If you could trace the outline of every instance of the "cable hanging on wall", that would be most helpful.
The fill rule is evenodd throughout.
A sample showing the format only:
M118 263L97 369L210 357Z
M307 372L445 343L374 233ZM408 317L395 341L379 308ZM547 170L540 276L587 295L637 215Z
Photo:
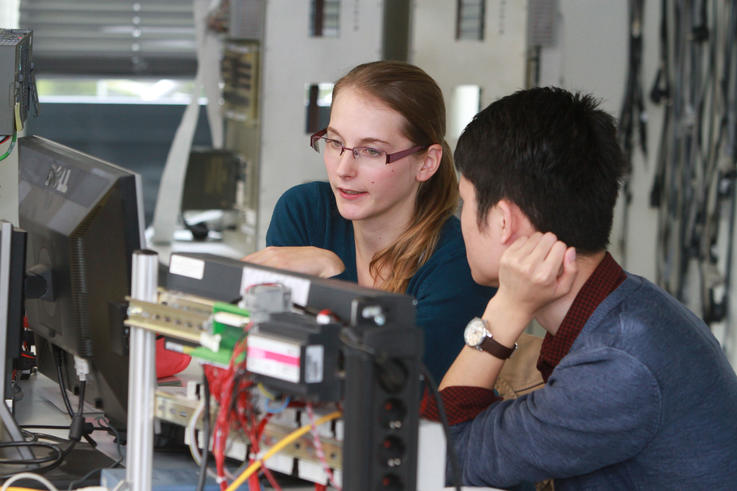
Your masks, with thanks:
M644 5L644 0L629 0L628 6L629 18L628 53L628 67L624 94L619 119L619 140L627 161L628 172L623 182L621 191L624 202L622 209L621 229L619 245L619 249L622 261L626 264L626 247L629 223L629 208L632 197L630 185L633 156L637 142L647 162L647 114L645 108L641 77L643 43L642 36Z
M737 164L735 121L737 98L736 51L734 46L737 39L737 9L732 2L713 0L661 0L660 57L659 67L649 96L654 104L664 104L664 117L650 197L650 205L658 210L656 281L683 302L697 309L707 323L720 322L726 318L732 271L733 236L737 198L735 183Z

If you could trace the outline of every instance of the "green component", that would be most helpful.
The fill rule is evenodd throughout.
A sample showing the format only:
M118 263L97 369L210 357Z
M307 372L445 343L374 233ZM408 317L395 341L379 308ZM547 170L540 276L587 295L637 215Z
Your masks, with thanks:
M248 310L244 309L232 304L224 302L215 302L213 305L213 312L229 312L238 315L246 317L250 317L250 313Z
M232 349L221 349L216 352L214 352L207 348L203 347L196 347L189 353L193 358L197 358L209 362L225 366L229 365L232 354Z
M226 367L230 364L231 359L233 355L233 350L224 348L216 352L214 352L207 348L203 347L197 347L190 350L188 354L194 358L195 358ZM241 363L245 359L246 353L242 352L235 361L236 364Z
M213 334L221 334L220 351L227 350L229 356L226 362L229 362L232 350L238 341L243 337L245 328L248 324L250 316L249 311L228 303L218 302L213 305ZM223 315L218 315L218 313L223 313Z

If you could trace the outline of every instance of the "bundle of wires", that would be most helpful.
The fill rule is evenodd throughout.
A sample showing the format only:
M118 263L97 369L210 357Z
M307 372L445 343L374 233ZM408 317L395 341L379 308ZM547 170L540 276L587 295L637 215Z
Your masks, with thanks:
M216 470L215 477L222 491L236 489L247 480L250 491L261 491L261 485L257 471L261 471L273 489L280 490L281 488L270 470L264 466L263 462L320 424L340 417L341 411L335 411L314 421L310 405L310 424L296 430L273 446L260 459L262 436L267 423L272 416L291 406L302 406L302 403L292 403L289 397L280 398L270 392L260 384L255 384L246 371L247 334L251 324L245 328L246 336L235 345L228 367L224 368L209 364L203 364L204 384L208 389L204 397L212 397L218 405L217 413L212 430L212 454L214 458ZM246 455L249 465L229 487L227 481L232 478L225 465L227 440L231 430L240 429L248 442ZM193 456L201 466L200 483L204 483L204 476L207 471L207 450L209 446L209 431L205 431L205 455L201 458L196 450L191 448ZM203 399L188 427L190 434L190 441L193 442L194 426L202 413L205 412L205 419L209 419L209 411L205 410L206 403ZM269 402L262 411L257 405L253 392L257 388L264 396ZM324 469L328 468L324 457L320 459ZM329 480L334 483L332 473L328 472ZM202 425L209 430L209 425Z
M84 397L86 382L80 382L79 407L77 414L72 411L72 423L70 427L70 439L64 448L59 447L64 440L54 436L31 432L23 430L25 440L21 442L6 442L0 443L0 449L18 447L43 448L50 450L54 453L45 456L32 459L0 459L0 465L23 466L28 470L39 472L47 472L59 466L67 455L72 451L83 435L87 435L87 431L93 429L85 427L83 412ZM5 479L17 473L12 473L7 475L0 475L0 479ZM71 410L71 405L67 398L66 402ZM49 442L41 441L42 440L49 440Z
M212 394L219 406L214 428L212 445L217 471L217 480L222 490L228 486L225 475L225 447L230 429L229 418L231 403L235 382L236 367L245 363L245 353L246 343L243 339L234 348L228 368L224 369L209 365L203 367Z
M283 449L308 432L313 428L329 421L339 418L342 414L340 411L335 411L320 418L312 424L303 426L295 430L270 448L261 459L255 461L242 472L225 491L236 491L238 487L256 472L259 468L263 466L263 462Z
M225 464L226 445L232 422L236 423L247 437L249 444L248 456L251 462L260 450L260 442L262 433L271 414L260 415L252 400L250 390L254 385L252 380L246 376L245 364L246 338L236 344L228 367L225 369L210 365L203 366L211 394L218 403L218 410L213 431L213 455L215 460L217 475L217 480L222 490L227 489L227 482ZM269 470L264 467L263 472L273 489L281 489ZM260 490L261 486L258 480L258 475L254 475L249 484L250 489Z
M308 403L306 406L313 438L313 443L317 455L330 484L339 491L342 491L342 489L335 480L334 475L327 462L317 430L312 404Z
M54 350L59 386L64 403L71 419L70 426L38 425L26 425L21 428L25 440L21 442L8 442L0 443L0 448L27 447L51 450L47 455L30 459L0 459L0 466L25 466L22 470L43 473L58 467L81 439L85 438L92 446L96 446L96 442L89 436L92 431L103 430L115 435L118 446L119 459L114 463L113 467L119 465L123 459L120 447L120 438L115 429L110 425L101 424L98 417L98 427L86 422L84 416L84 403L86 388L86 376L89 368L84 360L74 363L80 380L78 399L78 408L75 412L67 394L66 385L63 373L63 358L60 350ZM69 429L68 440L49 435L27 431L28 428ZM94 473L102 469L94 469L74 483L84 481ZM0 475L0 479L4 479L16 474L16 472L8 475ZM67 443L62 449L61 443Z
M661 1L660 52L661 62L651 94L652 102L664 104L664 117L650 197L651 205L658 213L656 277L657 283L699 313L707 324L721 323L727 318L732 278L735 226L737 212L737 3L714 0L686 0L675 2ZM730 331L726 328L723 346L729 346L726 338Z
M17 474L18 466L23 470L43 471L52 469L60 464L64 456L64 450L60 446L61 439L49 435L33 433L25 430L21 430L25 441L19 442L0 442L0 449L25 447L30 448L49 450L48 454L31 459L19 458L21 459L6 458L0 459L0 466L4 468L8 467L15 468L17 472L12 472L8 474L0 475L0 479L7 479Z

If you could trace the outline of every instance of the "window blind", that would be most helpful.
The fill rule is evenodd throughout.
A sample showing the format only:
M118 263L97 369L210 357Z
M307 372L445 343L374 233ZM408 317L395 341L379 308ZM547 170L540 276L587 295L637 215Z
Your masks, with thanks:
M340 0L311 0L310 9L310 35L313 37L339 37L340 11Z
M456 39L461 40L475 40L480 41L484 40L485 0L457 0L456 19Z
M38 74L107 75L125 76L138 75L165 76L195 76L197 66L193 14L193 0L20 0L20 27L33 30L33 58Z

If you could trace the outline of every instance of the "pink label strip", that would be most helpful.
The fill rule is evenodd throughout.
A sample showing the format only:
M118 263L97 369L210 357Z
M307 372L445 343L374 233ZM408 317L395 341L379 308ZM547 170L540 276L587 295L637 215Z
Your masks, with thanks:
M250 357L268 360L271 360L288 365L299 366L300 362L300 358L262 349L248 346L248 356Z

